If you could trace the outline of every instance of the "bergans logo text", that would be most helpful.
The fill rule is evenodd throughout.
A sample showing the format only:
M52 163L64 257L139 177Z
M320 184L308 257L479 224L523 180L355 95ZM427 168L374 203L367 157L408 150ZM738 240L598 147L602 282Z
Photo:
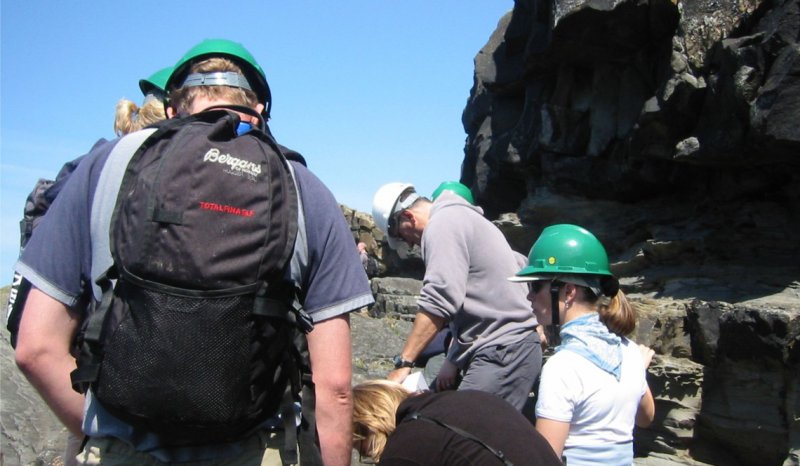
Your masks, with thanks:
M243 209L238 207L209 202L199 201L200 209L207 210L246 217L253 217L255 211L247 209Z
M229 154L221 154L219 150L220 149L212 148L205 154L203 161L206 162L218 163L227 166L226 172L238 176L245 175L252 179L261 173L261 168L260 164L255 163L232 156Z

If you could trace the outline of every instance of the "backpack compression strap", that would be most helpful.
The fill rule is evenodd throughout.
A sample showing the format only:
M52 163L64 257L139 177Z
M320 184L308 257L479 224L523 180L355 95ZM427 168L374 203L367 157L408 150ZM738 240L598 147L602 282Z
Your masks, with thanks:
M313 319L304 311L302 303L302 294L298 288L299 278L289 271L290 280L294 285L289 284L291 295L288 315L285 310L280 310L299 331L295 336L294 342L287 355L289 371L289 383L284 394L280 410L282 414L284 433L284 443L281 456L284 464L297 464L298 459L303 466L323 466L317 437L315 408L316 400L309 359L306 336L313 328ZM297 257L307 257L307 241L305 231L304 211L293 167L287 163L297 201L296 208L296 236L287 266L291 271L303 261ZM300 154L278 144L278 147L287 160L294 160L306 165ZM274 302L255 312L265 315L272 315L273 311L281 309ZM299 427L295 422L296 393L300 394L301 414ZM280 304L287 302L285 295ZM302 159L297 161L293 154Z

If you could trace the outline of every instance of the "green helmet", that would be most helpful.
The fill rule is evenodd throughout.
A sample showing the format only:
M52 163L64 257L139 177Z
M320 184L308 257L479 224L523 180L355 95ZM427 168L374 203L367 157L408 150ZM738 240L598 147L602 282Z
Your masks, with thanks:
M533 279L538 275L553 276L561 276L574 274L608 276L612 276L609 267L608 256L602 244L591 232L579 226L566 224L557 224L545 228L531 249L528 258L528 266L519 271L515 276Z
M453 181L447 181L441 183L432 194L432 200L436 200L444 191L450 191L462 197L471 204L475 204L473 196L470 189L465 185L459 182Z
M187 76L190 65L194 62L216 56L221 56L231 59L242 67L247 83L243 83L238 87L245 87L249 86L265 106L265 115L269 116L269 110L271 106L271 93L263 70L249 51L240 44L226 39L207 39L193 47L177 62L166 84L166 89L171 90L182 87Z
M166 67L154 73L146 79L141 79L139 82L139 86L144 96L151 94L159 93L164 94L165 92L167 81L173 71L174 67Z

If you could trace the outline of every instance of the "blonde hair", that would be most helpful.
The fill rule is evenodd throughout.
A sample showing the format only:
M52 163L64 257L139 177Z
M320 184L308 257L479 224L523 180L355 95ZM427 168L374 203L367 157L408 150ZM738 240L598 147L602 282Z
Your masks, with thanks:
M411 395L402 385L386 380L370 380L357 385L353 388L353 423L354 441L366 441L366 447L362 451L359 443L358 448L362 455L367 456L379 462L389 436L393 433L396 427L396 412L399 405Z
M148 96L140 109L134 102L127 99L120 99L116 105L115 112L114 131L117 136L122 136L131 132L137 131L143 128L166 118L164 106L163 102L156 97Z
M253 108L259 103L258 98L253 91L236 87L218 86L200 86L184 87L173 90L170 95L170 104L178 114L188 114L196 97L202 96L212 100L226 100L235 105L241 105ZM214 57L192 64L188 73L234 72L244 75L243 70L230 59L219 57Z

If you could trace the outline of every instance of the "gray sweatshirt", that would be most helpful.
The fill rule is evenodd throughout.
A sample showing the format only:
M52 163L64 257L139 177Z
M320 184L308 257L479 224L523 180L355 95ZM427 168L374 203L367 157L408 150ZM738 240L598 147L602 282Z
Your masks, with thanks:
M421 310L446 319L455 333L452 347L448 350L448 359L460 368L464 368L476 351L482 347L515 343L534 332L537 322L527 298L527 286L523 283L516 283L506 280L520 269L520 254L513 251L499 229L483 216L482 208L471 205L455 194L445 192L433 203L429 219L421 239L422 253L426 268L419 304Z

